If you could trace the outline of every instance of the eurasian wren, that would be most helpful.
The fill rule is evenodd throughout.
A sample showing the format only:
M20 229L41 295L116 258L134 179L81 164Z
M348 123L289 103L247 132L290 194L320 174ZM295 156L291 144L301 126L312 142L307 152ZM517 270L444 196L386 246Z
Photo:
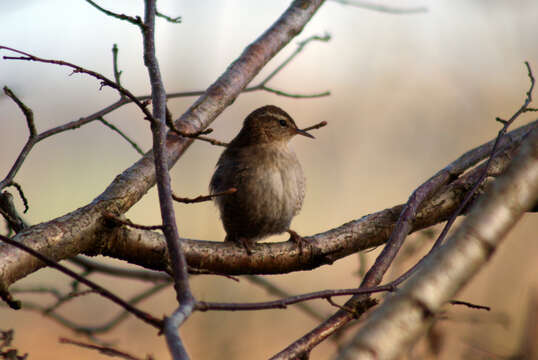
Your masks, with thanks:
M215 201L220 211L221 218L227 235L225 240L242 244L250 254L250 245L267 236L288 231L294 241L302 239L289 228L292 218L301 210L305 192L305 180L301 166L294 152L288 148L288 143L293 136L298 134L313 138L308 132L299 129L292 118L284 110L272 105L267 105L256 110L247 116L240 131L223 152L218 161L210 183L210 193L217 193L233 188L237 189L236 193L216 197Z

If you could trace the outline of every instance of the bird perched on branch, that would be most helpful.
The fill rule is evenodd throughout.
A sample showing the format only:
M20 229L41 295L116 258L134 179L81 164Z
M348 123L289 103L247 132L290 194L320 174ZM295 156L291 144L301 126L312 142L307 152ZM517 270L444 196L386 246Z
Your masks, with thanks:
M242 245L250 255L252 245L257 241L267 236L288 231L291 236L290 240L299 241L303 240L300 236L289 228L292 218L301 210L305 192L305 180L302 168L295 154L288 146L288 142L297 134L312 138L315 138L305 131L298 128L293 119L284 110L272 105L268 105L257 109L247 116L240 131L223 152L219 159L210 183L210 193L219 193L231 188L238 189L232 194L216 197L215 201L220 211L221 218L227 235L225 241L232 241Z

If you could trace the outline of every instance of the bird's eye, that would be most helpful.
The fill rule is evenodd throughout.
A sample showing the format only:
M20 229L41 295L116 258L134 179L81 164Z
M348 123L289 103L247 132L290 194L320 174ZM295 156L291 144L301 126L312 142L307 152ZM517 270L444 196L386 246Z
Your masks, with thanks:
M279 123L281 126L285 127L287 126L287 122L284 120L280 120Z

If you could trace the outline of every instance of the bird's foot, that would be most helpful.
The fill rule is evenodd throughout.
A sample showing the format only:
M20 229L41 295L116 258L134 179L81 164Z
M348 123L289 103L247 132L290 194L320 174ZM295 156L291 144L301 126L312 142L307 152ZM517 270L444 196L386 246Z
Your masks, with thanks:
M250 256L252 254L251 245L247 238L239 238L239 242L245 250L247 254L248 255Z
M227 235L224 241L227 242L232 242L244 248L247 253L247 255L251 255L252 253L252 246L251 248L252 243L248 238L235 236L233 237L229 237L231 236Z
M299 253L302 254L303 250L303 248L307 243L308 245L308 241L302 237L296 232L290 229L287 230L287 231L290 235L290 237L288 241L292 241L297 244L297 245L299 249Z

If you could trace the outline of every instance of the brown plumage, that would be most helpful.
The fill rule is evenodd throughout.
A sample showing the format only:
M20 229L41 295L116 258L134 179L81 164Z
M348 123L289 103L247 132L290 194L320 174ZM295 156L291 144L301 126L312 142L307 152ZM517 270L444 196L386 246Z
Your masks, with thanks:
M235 193L215 198L227 236L225 241L232 241L242 244L249 252L249 246L264 237L288 231L292 219L302 207L305 191L305 180L301 166L294 152L288 148L288 142L293 136L298 134L313 138L313 136L298 128L292 118L283 110L275 106L267 105L252 112L245 120L241 130L224 151L217 162L217 166L210 183L210 193L222 192L232 187L238 189ZM291 230L292 237L297 235Z

